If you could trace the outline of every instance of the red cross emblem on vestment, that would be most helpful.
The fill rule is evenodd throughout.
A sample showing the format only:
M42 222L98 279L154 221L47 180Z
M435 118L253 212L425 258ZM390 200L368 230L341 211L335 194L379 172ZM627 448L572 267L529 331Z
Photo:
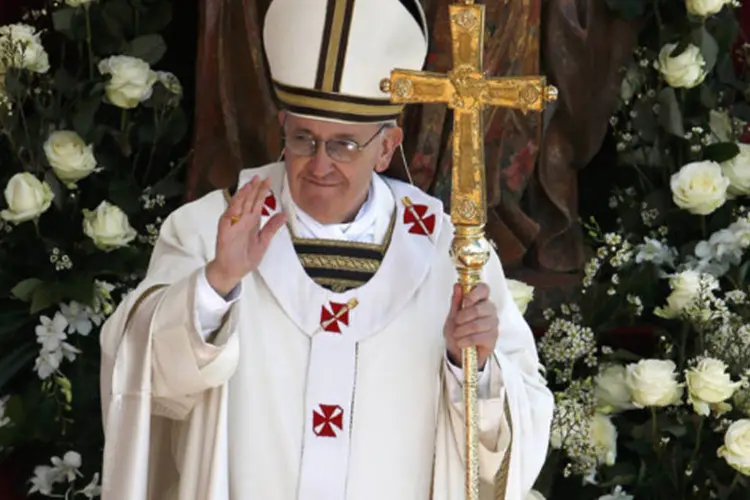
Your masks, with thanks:
M274 192L270 192L266 198L265 198L263 206L261 216L267 216L276 210L277 205L277 201L273 193Z
M349 302L345 303L330 302L330 308L325 305L322 306L321 313L321 328L325 331L333 333L341 333L341 326L348 326L349 322L349 312L358 305L358 301L352 298Z
M318 408L313 411L313 431L317 437L337 437L337 433L343 429L343 410L341 406L337 405L328 405L320 404Z
M404 224L410 224L408 232L414 234L429 236L433 233L435 227L436 217L434 214L428 214L429 206L421 204L413 204L409 198L405 197L402 201L406 207L404 211L403 220Z

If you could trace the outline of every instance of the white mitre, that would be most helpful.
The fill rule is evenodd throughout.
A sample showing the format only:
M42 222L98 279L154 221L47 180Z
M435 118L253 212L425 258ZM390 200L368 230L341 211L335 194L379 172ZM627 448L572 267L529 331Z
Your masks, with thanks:
M275 92L282 106L292 113L319 119L363 123L382 122L398 118L404 106L391 103L389 95L381 91L380 84L395 68L421 70L426 58L428 47L427 27L423 10L419 0L272 0L264 21L263 41Z

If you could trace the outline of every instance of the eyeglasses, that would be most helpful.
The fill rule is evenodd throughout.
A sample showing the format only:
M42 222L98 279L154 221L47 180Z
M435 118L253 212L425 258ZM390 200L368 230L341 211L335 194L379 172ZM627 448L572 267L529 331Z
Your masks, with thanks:
M326 153L332 160L342 163L349 163L355 160L359 156L360 152L368 146L388 125L384 123L373 136L361 145L355 141L346 139L336 139L324 140L316 138L305 132L295 133L285 137L285 148L294 155L311 157L317 153L319 145L324 145Z

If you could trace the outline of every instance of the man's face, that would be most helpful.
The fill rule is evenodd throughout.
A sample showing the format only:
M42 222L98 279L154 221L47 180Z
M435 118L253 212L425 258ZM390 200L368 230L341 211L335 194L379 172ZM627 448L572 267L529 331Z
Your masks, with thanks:
M344 124L305 118L281 112L280 119L284 127L286 168L291 195L295 203L306 213L322 224L340 223L352 220L367 197L373 171L382 172L387 169L394 151L401 141L402 131L397 127L385 127L381 124Z

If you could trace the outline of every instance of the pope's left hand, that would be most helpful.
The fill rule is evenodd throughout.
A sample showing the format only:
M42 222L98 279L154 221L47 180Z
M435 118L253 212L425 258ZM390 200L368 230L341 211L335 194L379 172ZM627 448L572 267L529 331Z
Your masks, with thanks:
M462 349L473 346L477 348L478 368L482 369L486 361L493 352L499 333L499 321L496 307L490 299L490 288L482 282L463 298L462 287L457 283L454 287L450 311L444 327L444 335L447 345L449 359L455 366L462 367Z

